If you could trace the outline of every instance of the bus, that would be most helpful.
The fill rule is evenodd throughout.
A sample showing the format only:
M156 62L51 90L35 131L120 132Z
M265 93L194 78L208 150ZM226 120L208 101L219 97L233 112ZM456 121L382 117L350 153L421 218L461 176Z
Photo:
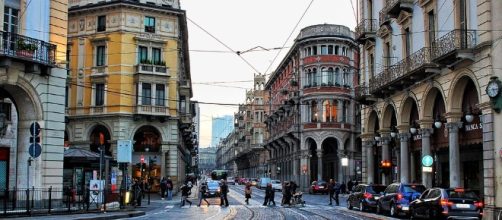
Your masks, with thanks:
M224 180L226 180L228 175L228 174L227 170L213 170L211 173L211 179L214 180L219 181L223 179Z

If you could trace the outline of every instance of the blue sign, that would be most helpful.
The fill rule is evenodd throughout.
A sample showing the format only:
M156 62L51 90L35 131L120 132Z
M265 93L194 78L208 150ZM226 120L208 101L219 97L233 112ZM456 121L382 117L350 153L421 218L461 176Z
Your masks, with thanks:
M118 148L117 157L117 162L122 163L131 163L132 161L132 141L130 140L118 140L117 143L117 150Z
M38 143L34 143L29 146L29 153L31 157L36 158L40 156L41 152L41 147Z
M428 167L432 166L433 162L433 158L429 155L425 155L422 159L422 165L426 167Z

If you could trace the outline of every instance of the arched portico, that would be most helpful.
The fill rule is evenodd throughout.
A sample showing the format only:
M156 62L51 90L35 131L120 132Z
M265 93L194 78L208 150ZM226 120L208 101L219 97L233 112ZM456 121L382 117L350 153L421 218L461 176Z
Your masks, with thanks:
M329 137L324 140L323 141L321 145L322 151L322 168L323 166L322 173L322 180L337 179L339 182L339 173L340 175L339 169L341 165L340 163L340 159L338 155L339 148L339 144L338 140L334 137Z
M136 130L133 139L133 164L136 164L132 169L132 174L133 178L137 178L143 181L148 181L151 186L153 191L158 191L161 177L163 176L161 170L162 170L160 164L162 156L160 153L162 145L162 139L161 135L159 131L156 127L149 125L145 125Z
M322 156L322 154L318 154L317 145L316 141L315 140L311 138L307 138L306 141L306 145L308 148L310 159L310 182L320 179L321 179L321 177L318 171L319 170L318 166L319 156Z

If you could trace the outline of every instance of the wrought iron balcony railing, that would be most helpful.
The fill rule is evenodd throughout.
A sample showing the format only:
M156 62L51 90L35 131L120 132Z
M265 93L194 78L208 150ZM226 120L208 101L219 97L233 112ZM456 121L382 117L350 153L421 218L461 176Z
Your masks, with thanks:
M383 11L380 11L379 14L379 26L381 26L390 22L390 18L391 19L389 15Z
M401 10L402 9L406 9L407 11L411 11L413 6L413 1L415 0L385 0L385 4L382 10L380 11L386 14L390 15L393 17L397 17L397 16Z
M375 34L378 28L377 27L376 19L363 19L358 25L355 29L355 34L356 40L360 40L368 37L370 37L365 35L369 34Z
M1 34L0 55L1 55L18 59L30 62L33 62L48 66L55 66L56 62L55 60L56 54L56 45L51 44L47 42L33 38L9 32L1 31L2 35Z
M394 83L400 81L404 78L414 74L417 72L423 73L426 68L434 68L438 66L432 62L431 48L424 47L402 60L386 68L378 75L374 77L369 80L369 92L373 94L378 93L382 91L382 87L389 86Z
M160 65L142 64L138 64L137 68L137 72L143 74L152 74L156 75L169 76L169 72L167 67L165 66Z
M476 30L468 30L456 29L435 40L433 43L432 53L434 61L439 62L444 58L448 57L450 55L456 56L455 52L457 52L460 50L465 50L472 49L477 45L476 38Z

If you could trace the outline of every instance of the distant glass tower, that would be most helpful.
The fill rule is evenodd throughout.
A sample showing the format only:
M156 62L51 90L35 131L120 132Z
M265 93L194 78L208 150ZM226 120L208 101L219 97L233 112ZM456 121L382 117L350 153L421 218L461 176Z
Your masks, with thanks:
M231 115L225 115L218 117L212 118L212 132L211 145L212 147L216 147L221 139L225 138L233 129L233 116Z

